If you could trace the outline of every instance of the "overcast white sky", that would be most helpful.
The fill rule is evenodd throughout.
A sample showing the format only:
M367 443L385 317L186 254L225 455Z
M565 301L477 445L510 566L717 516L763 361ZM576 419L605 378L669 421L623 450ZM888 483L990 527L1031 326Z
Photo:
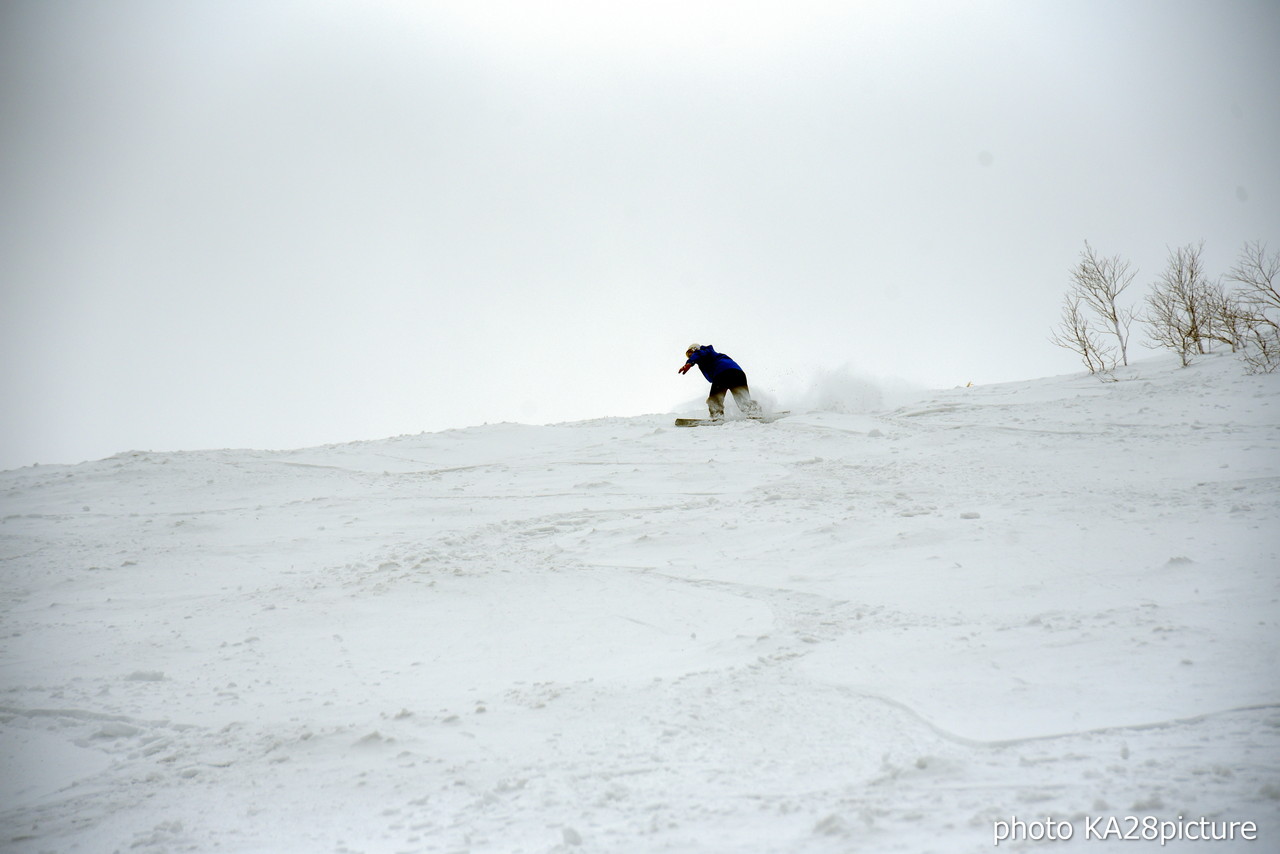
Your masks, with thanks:
M756 389L787 401L814 372L841 367L941 387L1071 373L1082 366L1046 340L1083 241L1134 262L1143 288L1159 274L1168 246L1203 240L1211 272L1225 271L1246 239L1280 244L1280 4L1273 2L699 2L219 2L6 0L0 7L0 359L0 467L91 459L130 449L291 448L509 420L535 423L663 411L706 394L702 378L676 374L688 342L712 343L741 361Z

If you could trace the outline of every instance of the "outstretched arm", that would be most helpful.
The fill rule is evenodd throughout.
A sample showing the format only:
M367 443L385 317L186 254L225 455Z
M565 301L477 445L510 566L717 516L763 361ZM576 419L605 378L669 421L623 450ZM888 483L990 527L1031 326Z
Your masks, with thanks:
M678 372L683 375L693 366L693 362L686 362L682 367L678 369Z

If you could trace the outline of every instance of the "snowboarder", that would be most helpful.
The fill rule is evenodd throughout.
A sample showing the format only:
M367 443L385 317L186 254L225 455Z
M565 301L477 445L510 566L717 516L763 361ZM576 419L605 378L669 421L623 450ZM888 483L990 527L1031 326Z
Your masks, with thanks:
M731 392L739 408L747 417L758 418L762 415L760 405L752 399L745 374L741 367L726 354L716 352L712 346L693 343L686 351L687 362L677 371L683 375L696 365L711 384L711 388L707 403L712 422L724 420L724 400L727 393Z

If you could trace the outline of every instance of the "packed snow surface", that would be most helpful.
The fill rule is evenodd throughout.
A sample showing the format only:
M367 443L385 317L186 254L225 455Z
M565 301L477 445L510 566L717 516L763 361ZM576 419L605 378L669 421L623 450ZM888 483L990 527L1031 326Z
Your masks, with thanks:
M25 468L0 474L0 850L7 852L973 852L994 850L994 827L1013 818L1071 825L1071 843L1005 842L1013 850L1168 851L1280 850L1280 376L1247 376L1230 356L1209 356L1184 369L1164 358L1141 363L1107 383L1085 375L927 393L903 408L798 410L783 421L676 429L669 414L536 427L506 424L303 450L131 453L80 465ZM1257 842L1085 840L1085 821L1125 817L1255 823Z

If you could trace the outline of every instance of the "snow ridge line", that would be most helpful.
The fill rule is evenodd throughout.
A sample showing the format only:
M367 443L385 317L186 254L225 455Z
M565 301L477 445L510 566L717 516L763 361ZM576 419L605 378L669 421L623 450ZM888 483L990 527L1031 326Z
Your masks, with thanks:
M49 709L45 708L27 709L0 705L0 714L31 718L43 717L66 718L83 721L124 723L142 727L168 727L180 730L197 728L193 725L177 724L169 720L141 720L124 715L118 715L73 709Z
M1212 711L1191 716L1146 723L1109 726L1008 739L983 740L966 737L942 728L905 703L886 696L845 686L834 686L841 692L862 698L877 701L909 714L941 738L957 744L974 747L1001 748L1085 736L1150 731L1195 724L1230 715L1257 711L1280 710L1280 702L1247 705Z

